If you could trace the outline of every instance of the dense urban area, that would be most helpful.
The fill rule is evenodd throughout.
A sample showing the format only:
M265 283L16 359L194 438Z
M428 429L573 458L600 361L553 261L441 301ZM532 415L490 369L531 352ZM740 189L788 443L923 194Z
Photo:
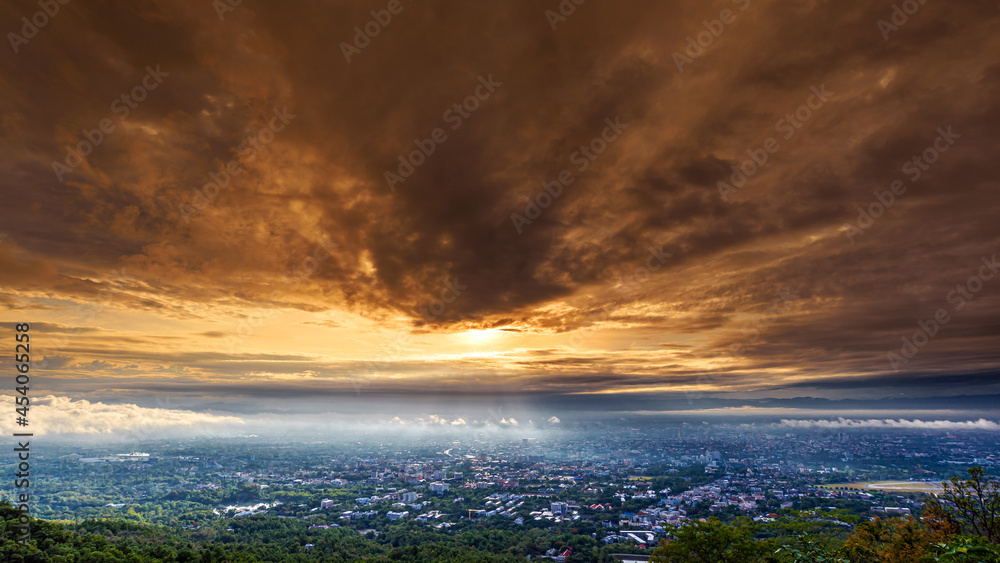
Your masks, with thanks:
M942 494L942 480L965 479L973 466L996 476L999 457L995 432L880 429L804 429L779 425L682 425L634 425L598 433L566 431L547 437L523 437L512 431L433 434L418 440L372 436L334 442L310 436L281 440L250 435L208 439L164 440L89 446L40 443L32 446L31 517L57 522L62 532L80 538L105 537L106 546L144 554L140 560L186 561L267 560L644 561L657 558L656 546L680 542L685 529L704 532L711 527L750 533L755 543L768 543L771 552L791 554L806 535L824 544L808 549L835 549L870 522L920 522L927 501ZM14 547L8 523L5 550L28 554L29 547ZM17 506L16 492L7 484L2 498ZM86 559L8 559L12 561L99 561ZM48 539L35 544L42 553L57 543ZM36 533L46 529L35 520Z

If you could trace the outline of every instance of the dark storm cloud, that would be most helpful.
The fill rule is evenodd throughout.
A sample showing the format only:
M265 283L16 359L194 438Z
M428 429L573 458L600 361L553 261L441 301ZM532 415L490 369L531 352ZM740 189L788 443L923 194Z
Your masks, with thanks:
M973 373L911 373L904 375L887 375L863 378L839 378L835 377L805 382L799 382L780 387L790 389L808 387L828 389L869 389L874 388L887 389L911 386L921 389L944 391L948 394L954 394L956 390L971 388L977 388L984 389L988 387L1000 388L1000 373L993 371L985 371Z
M404 3L404 10L348 63L341 49L382 5L339 2L243 2L221 20L210 2L145 1L71 4L26 44L0 58L1 231L12 234L0 247L0 305L20 310L28 299L107 300L108 305L192 320L205 315L198 305L284 307L307 311L348 308L374 318L402 313L423 330L488 327L558 333L603 322L638 330L709 336L684 351L689 357L715 357L734 341L746 342L742 365L719 369L754 384L766 381L746 369L860 376L891 371L886 356L940 307L955 317L905 368L939 373L960 361L968 369L996 368L1000 281L989 282L964 311L953 311L948 291L975 274L981 259L1000 250L996 221L997 171L995 139L1000 120L1000 41L995 34L1000 8L989 0L924 4L904 27L884 38L876 23L891 14L892 3L794 2L663 2L587 3L553 31L543 13L556 2L475 3L451 1ZM640 388L654 372L659 382L692 383L673 355L633 369L620 355L601 358L558 357L534 362L539 390L558 382L544 370L593 364L574 386ZM728 201L717 187L771 136L782 146ZM726 7L739 16L679 73L674 55ZM384 177L438 127L449 137L392 192ZM52 167L105 118L116 125L80 164L60 180ZM848 238L848 225L898 178L909 187L864 233ZM512 219L565 169L575 180L519 233ZM799 295L794 307L769 321L762 337L747 343L746 320L763 314L782 287ZM572 156L616 118L628 127L582 172ZM915 181L902 165L932 146L941 127L961 136ZM650 282L626 294L615 286L647 262L651 247L674 253ZM823 86L833 93L787 140L776 127ZM476 92L481 77L500 83L455 130L444 113ZM152 68L166 75L123 119L114 102L141 85ZM239 147L274 121L275 112L294 116L248 159ZM0 12L6 30L37 9L35 2L16 0ZM236 159L242 170L210 197L195 193ZM466 288L430 316L425 309L455 284ZM198 366L226 371L222 358L200 357ZM302 279L294 273L313 258L316 271ZM135 352L136 361L155 361L154 353Z

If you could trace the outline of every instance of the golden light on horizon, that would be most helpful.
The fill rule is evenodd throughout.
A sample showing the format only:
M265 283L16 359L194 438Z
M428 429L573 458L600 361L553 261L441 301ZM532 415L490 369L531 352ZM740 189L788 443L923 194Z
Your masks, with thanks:
M466 342L474 344L482 344L494 341L503 336L505 331L498 329L490 328L492 329L483 329L471 330L460 334Z

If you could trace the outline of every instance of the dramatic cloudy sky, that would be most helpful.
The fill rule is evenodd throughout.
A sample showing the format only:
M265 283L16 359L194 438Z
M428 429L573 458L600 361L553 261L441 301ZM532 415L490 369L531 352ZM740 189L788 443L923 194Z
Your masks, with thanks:
M0 9L7 44L0 59L0 317L12 342L12 322L30 322L37 388L59 400L139 403L163 396L197 396L221 408L254 396L292 404L297 398L492 395L606 397L620 407L632 396L880 398L986 394L1000 392L1000 280L987 265L1000 250L998 136L1000 128L1000 6L993 0L907 2L897 14L891 1L587 1L563 18L557 0L493 2L401 0L401 12L347 60L344 48L387 2L245 0L231 9L220 1L70 2L35 31L21 19L40 11L35 1L13 0ZM402 181L389 186L385 175L439 127L447 138ZM942 308L949 319L906 363L890 358ZM769 160L731 191L733 171L751 157L748 150ZM604 134L610 141L583 171L578 150ZM216 193L203 188L229 164L240 171ZM905 190L885 211L872 192L889 192L897 179ZM538 195L563 172L572 181L554 198ZM91 151L84 132L102 126L114 126ZM281 130L265 133L251 156L244 141L272 124ZM478 92L472 113L447 112ZM859 205L880 216L858 228ZM134 90L143 101L115 102ZM950 294L960 284L978 292ZM78 143L88 155L69 155Z

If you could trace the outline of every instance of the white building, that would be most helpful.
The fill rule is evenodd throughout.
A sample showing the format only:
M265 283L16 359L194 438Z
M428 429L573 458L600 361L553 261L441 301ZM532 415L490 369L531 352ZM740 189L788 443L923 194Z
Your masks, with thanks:
M398 512L389 511L387 514L388 518L393 521L408 517L409 513L408 511Z

